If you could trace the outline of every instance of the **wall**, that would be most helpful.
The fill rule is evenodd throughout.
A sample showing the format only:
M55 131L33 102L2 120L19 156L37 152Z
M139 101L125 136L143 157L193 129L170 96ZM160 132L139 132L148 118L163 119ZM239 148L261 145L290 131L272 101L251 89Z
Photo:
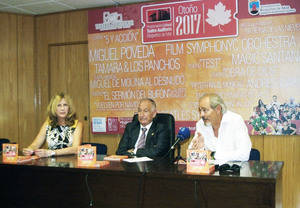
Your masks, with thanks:
M0 73L1 77L0 88L0 137L8 138L13 142L20 144L20 146L27 146L34 137L37 131L36 113L35 112L38 105L36 101L35 83L34 50L34 18L31 16L23 16L4 13L0 13L0 32L1 36L0 41L1 48L0 53Z
M20 143L20 147L27 146L33 139L45 118L45 110L51 95L51 81L53 74L50 75L50 47L58 45L65 46L83 44L87 44L87 11L76 11L35 17L15 15L11 14L0 14L0 31L1 37L0 42L1 46L0 55L0 73L1 77L0 88L0 137L5 137L9 138L14 142ZM300 136L251 136L253 147L258 148L261 153L261 160L269 160L284 161L283 176L283 207L287 208L300 207L300 182L299 178L300 166ZM114 154L120 139L122 135L93 135L89 133L90 123L88 116L85 130L90 136L85 136L84 141L93 141L108 144L108 154ZM185 157L188 140L182 147L181 155ZM87 61L88 52L83 46L80 53L86 55L83 59ZM88 106L90 100L81 100L81 102ZM74 76L76 76L76 66L73 66ZM66 53L65 56L73 55L71 53ZM80 119L83 120L83 115L80 115ZM61 61L64 63L68 61Z

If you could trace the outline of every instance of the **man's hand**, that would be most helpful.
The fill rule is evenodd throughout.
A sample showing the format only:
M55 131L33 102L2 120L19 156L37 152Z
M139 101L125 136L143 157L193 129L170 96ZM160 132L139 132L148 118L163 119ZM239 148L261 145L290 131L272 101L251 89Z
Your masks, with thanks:
M181 159L179 160L174 162L174 164L186 164L186 161Z
M134 149L130 149L126 151L131 155L134 156Z
M192 141L192 148L190 149L200 149L204 148L204 139L203 135L199 132L195 133L197 134L196 136Z

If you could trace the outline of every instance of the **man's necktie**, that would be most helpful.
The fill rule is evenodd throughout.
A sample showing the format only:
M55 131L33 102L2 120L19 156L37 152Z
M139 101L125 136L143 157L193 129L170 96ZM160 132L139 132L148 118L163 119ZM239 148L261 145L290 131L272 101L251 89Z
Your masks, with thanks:
M142 134L137 146L137 149L144 148L146 141L146 132L147 128L142 128Z

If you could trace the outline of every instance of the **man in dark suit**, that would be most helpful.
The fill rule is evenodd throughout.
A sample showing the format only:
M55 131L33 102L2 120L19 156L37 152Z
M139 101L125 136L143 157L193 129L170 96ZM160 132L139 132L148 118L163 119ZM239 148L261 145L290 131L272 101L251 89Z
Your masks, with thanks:
M156 105L154 100L147 98L140 100L138 111L138 122L133 121L133 122L127 124L123 135L119 144L118 148L116 152L117 155L127 155L131 156L144 157L144 156L152 158L161 157L167 153L170 146L170 141L169 137L170 133L166 125L162 123L158 123L155 118L157 112L156 109Z

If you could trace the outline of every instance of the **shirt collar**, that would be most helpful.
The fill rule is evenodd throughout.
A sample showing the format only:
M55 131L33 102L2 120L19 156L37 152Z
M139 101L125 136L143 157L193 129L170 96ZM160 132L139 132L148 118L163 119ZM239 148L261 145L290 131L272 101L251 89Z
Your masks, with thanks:
M228 116L229 114L228 115L229 111L228 110L223 114L221 122L222 123L230 122L231 120L230 116Z
M153 122L149 123L148 125L144 126L140 125L141 130L143 128L147 128L145 129L149 130Z

